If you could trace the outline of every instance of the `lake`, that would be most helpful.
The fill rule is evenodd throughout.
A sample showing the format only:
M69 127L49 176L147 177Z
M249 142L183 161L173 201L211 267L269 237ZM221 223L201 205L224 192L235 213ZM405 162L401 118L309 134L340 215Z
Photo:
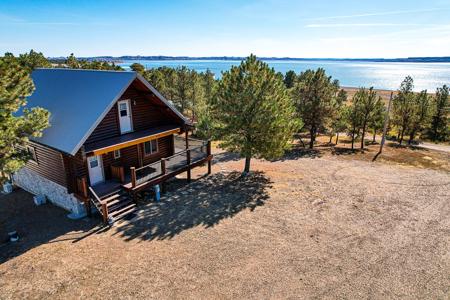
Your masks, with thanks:
M450 85L450 63L414 63L392 62L372 62L338 61L310 60L306 61L279 60L274 61L265 61L277 71L285 73L289 70L293 70L298 73L307 69L315 69L321 67L325 69L328 74L340 81L341 86L352 87L358 87L363 86L368 87L373 86L374 88L392 90L397 89L405 76L409 75L413 77L416 91L426 89L431 92L445 84ZM210 69L215 74L217 78L221 78L221 72L229 70L232 65L238 65L241 61L223 60L130 60L117 64L128 70L131 63L139 62L147 68L154 68L162 66L177 67L183 65L200 72Z

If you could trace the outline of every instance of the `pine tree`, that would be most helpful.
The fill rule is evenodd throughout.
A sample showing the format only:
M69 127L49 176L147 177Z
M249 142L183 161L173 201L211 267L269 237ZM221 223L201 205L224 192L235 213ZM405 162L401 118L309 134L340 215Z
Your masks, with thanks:
M336 80L332 80L331 76L327 76L324 69L320 68L316 70L308 70L301 73L293 89L292 94L297 110L310 134L310 148L313 148L317 133L319 129L325 127L327 121L332 116L336 94L339 89L339 82Z
M182 113L186 113L188 109L191 109L192 93L191 76L191 72L185 65L176 69L176 77L175 86L176 96L173 100L176 106Z
M362 122L361 106L360 104L361 98L361 94L358 92L356 92L352 99L351 105L344 107L344 117L346 121L347 125L347 132L351 139L351 145L352 151L354 148L354 143L358 135L359 135Z
M49 60L40 52L39 53L31 49L29 53L21 54L19 55L18 60L21 66L22 66L29 69L29 70L33 70L37 68L51 68L52 66Z
M330 145L332 141L332 137L336 134L336 145L338 142L339 136L339 132L345 130L345 121L343 115L343 111L342 106L346 103L347 99L347 93L344 89L340 89L333 103L333 113L329 121L328 129L330 136L329 144L330 142Z
M40 136L43 130L49 126L49 112L39 107L29 109L24 107L27 103L26 98L33 92L34 86L29 74L29 68L21 66L18 60L11 54L7 53L4 57L0 58L0 182L7 180L8 176L22 167L30 157L25 147L28 141L29 137L36 137ZM17 112L22 109L22 112Z
M449 123L450 106L449 89L445 84L442 88L438 88L435 95L434 100L434 105L431 126L430 130L431 132L431 137L433 141L446 141L446 140L450 134Z
M73 53L71 53L69 57L67 57L65 64L66 64L68 68L77 69L81 68L81 65L77 58L75 57Z
M401 145L404 137L404 133L408 131L408 127L410 123L413 112L414 102L414 97L413 88L414 86L412 77L407 76L401 84L400 88L397 95L393 100L393 123L396 127L398 132L399 144Z
M358 97L358 108L360 112L361 122L361 149L364 149L365 136L368 125L374 116L378 104L376 104L381 102L381 99L373 89L373 87L367 89L361 87L355 95L355 97Z
M209 139L213 139L214 119L211 110L211 106L213 105L216 91L217 83L213 73L208 69L206 72L201 74L203 89L204 96L202 102L197 104L197 120L196 133L200 138Z
M427 93L427 90L424 90L419 93L414 95L414 98L412 110L412 115L410 119L410 123L408 127L408 131L409 137L408 144L412 143L417 134L423 131L427 123L429 123L431 107L431 101L430 97Z
M286 88L290 88L294 87L295 81L297 80L297 76L295 72L293 70L289 70L284 76L284 83L286 87Z
M224 72L218 87L217 98L214 105L214 115L218 123L218 132L222 141L221 146L228 150L238 152L245 158L245 164L244 173L249 172L251 159L253 157L272 159L282 156L285 150L289 148L291 139L300 126L299 120L295 118L295 109L290 99L283 82L276 72L265 63L258 60L253 54L246 59L238 66L233 66L229 71Z
M372 141L374 144L376 141L376 136L377 132L379 132L383 129L386 111L385 105L381 99L378 100L375 106L374 112L371 119L369 121L368 127L371 129L373 134Z
M138 63L134 63L130 65L130 69L141 74L143 74L145 72L145 68L142 64Z

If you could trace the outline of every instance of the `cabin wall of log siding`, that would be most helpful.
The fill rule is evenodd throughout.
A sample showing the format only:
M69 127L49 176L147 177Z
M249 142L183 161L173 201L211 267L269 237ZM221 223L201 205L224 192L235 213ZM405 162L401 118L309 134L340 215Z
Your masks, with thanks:
M76 192L76 178L80 177L84 177L88 178L87 161L83 158L82 151L83 150L79 150L73 157L67 154L63 154L64 165L66 166L68 189L69 193Z
M157 126L173 124L177 124L177 121L168 113L162 108L156 105L152 100L155 96L152 94L140 91L132 85L130 86L118 100L130 100L130 104L132 119L133 131L138 131L148 129ZM115 103L108 113L91 134L86 141L85 144L93 143L121 135L117 103Z
M67 187L67 177L64 163L63 158L61 152L48 147L41 144L30 142L29 145L34 147L37 159L37 163L33 161L26 162L26 168L30 169L43 177L52 181L64 187Z
M122 100L129 99L132 117L133 130L138 131L148 129L157 126L172 124L178 124L179 120L177 119L169 112L167 107L161 107L155 104L155 96L149 92L145 93L136 88L137 84L131 84L118 101ZM129 173L129 168L133 166L137 167L157 161L163 157L167 157L174 154L173 135L158 139L158 152L150 156L144 156L143 144L136 145L121 149L121 157L118 159L114 159L114 153L110 152L102 155L103 167L106 180L111 179L111 165L115 164L123 166L126 173ZM62 153L61 164L66 172L60 176L66 183L69 192L76 192L76 177L85 177L89 179L87 163L80 150L73 156ZM93 143L121 135L117 104L116 102L83 144Z
M137 145L140 146L142 150L143 164L146 165L159 160L162 158L171 156L174 154L173 139L173 135L171 135L158 139L158 152L155 153L151 155L146 156L144 153L144 145L142 144Z

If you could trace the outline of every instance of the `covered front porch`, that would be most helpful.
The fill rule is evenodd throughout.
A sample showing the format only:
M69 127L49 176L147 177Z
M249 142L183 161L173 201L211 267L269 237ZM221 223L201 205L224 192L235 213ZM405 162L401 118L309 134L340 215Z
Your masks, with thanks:
M92 150L88 149L91 155L96 154L101 155L101 162L103 169L104 179L100 182L93 184L88 176L84 176L77 178L77 194L85 198L89 198L89 188L97 196L101 199L109 196L123 190L131 193L143 190L147 188L160 183L183 172L187 172L188 181L190 178L191 169L201 165L208 164L208 173L210 173L210 166L212 157L211 152L210 142L191 138L185 133L184 135L172 135L170 147L159 141L158 150L153 156L147 156L143 155L142 143L130 146L124 142L122 148L118 148L117 145L104 146L106 142L98 149ZM121 159L111 159L115 154L115 150L122 150ZM104 154L102 149L115 149ZM163 138L159 132L154 135ZM171 149L159 149L164 147L168 147ZM133 147L133 151L129 150Z

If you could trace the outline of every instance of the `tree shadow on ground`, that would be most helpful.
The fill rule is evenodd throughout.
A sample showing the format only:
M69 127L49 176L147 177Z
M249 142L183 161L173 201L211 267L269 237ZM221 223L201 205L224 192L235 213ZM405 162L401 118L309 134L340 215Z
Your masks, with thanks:
M237 161L241 159L239 153L224 151L226 152L223 152L215 154L214 155L213 161L216 163L222 163L232 161Z
M312 149L303 147L303 145L297 144L295 144L291 149L286 151L284 155L279 159L271 160L274 161L280 161L295 160L303 158L312 158L310 159L318 158L322 157L323 153L320 149L317 149L317 147Z
M341 155L352 155L365 152L365 151L358 148L353 149L349 148L339 147L336 146L331 149L331 154L334 155L338 156ZM366 150L367 152L367 149Z
M20 255L35 247L48 243L67 241L77 242L90 235L103 231L99 224L100 218L85 218L81 220L72 220L67 217L68 212L60 208L48 203L40 206L36 206L33 201L33 195L21 189L17 189L13 193L0 196L0 264L12 258ZM16 242L8 242L8 232L17 231L20 240Z
M407 149L415 151L419 150L427 152L429 151L429 149L420 147L420 145L413 145L403 144L401 145L396 142L392 142L387 144L388 147L396 149Z
M159 240L170 239L185 230L200 226L207 228L214 226L224 219L233 217L240 212L247 209L254 211L256 207L264 205L269 198L268 190L272 183L262 172L253 172L244 177L238 172L226 173L216 173L191 184L184 189L169 192L160 202L152 202L142 206L135 218L127 222L118 225L116 234L128 240L138 239L145 240ZM172 190L169 185L168 190Z

